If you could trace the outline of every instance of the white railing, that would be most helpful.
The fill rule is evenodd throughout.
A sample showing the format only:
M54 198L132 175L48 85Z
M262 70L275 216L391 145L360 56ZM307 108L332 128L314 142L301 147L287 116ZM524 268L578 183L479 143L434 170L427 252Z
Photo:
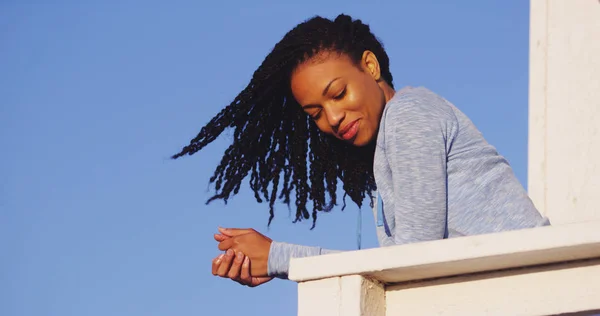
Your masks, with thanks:
M298 316L332 315L357 316L414 315L547 315L600 310L600 221L457 238L398 246L340 253L292 260L289 277L299 283Z

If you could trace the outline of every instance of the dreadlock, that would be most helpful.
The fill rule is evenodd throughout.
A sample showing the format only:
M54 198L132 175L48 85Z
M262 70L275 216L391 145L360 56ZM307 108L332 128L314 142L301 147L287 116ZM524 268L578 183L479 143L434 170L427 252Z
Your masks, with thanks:
M215 194L206 203L221 198L226 204L229 197L238 193L243 180L250 174L249 184L258 203L265 201L269 204L269 226L274 216L274 204L278 198L290 207L290 197L294 191L296 211L294 223L312 217L314 229L318 211L330 211L337 202L336 192L338 179L342 181L344 193L343 203L348 195L360 208L366 195L372 199L372 191L376 189L373 173L374 144L358 147L347 144L321 132L292 96L290 84L291 73L300 64L321 52L335 52L347 55L358 66L365 50L373 52L378 58L383 79L391 86L393 79L389 69L389 59L381 43L371 32L369 26L342 13L334 21L317 16L300 23L286 34L274 47L254 73L249 83L231 103L214 116L180 152L172 156L173 159L196 153L213 141L227 128L234 128L233 142L226 150L210 181L215 187ZM307 202L312 200L312 215L308 212Z

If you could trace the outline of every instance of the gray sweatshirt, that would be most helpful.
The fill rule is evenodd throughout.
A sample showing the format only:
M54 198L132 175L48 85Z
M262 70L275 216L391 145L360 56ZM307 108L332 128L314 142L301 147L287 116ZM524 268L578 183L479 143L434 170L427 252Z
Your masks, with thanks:
M378 189L374 212L376 220L378 240L381 246L390 246L455 237L490 233L549 225L549 221L538 212L506 160L488 143L470 120L451 103L425 88L405 87L397 92L385 106L380 123L374 160L374 174ZM268 262L268 275L286 279L291 258L321 255L339 251L272 241Z

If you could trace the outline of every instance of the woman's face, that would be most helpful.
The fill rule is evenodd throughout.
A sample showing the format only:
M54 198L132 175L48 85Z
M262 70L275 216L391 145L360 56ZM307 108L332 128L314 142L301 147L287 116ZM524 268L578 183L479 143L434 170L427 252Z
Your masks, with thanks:
M355 146L363 146L369 144L376 137L382 112L386 103L393 95L394 91L380 76L379 64L373 53L366 51L358 67L346 54L329 53L321 54L299 65L291 75L291 90L296 100L307 114L311 117L322 132L332 135Z

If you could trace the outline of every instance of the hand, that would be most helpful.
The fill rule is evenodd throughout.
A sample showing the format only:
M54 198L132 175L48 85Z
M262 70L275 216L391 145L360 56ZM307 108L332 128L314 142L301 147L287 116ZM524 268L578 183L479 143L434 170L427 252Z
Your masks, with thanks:
M252 277L250 274L250 261L248 257L245 257L243 253L239 252L234 256L233 250L228 250L225 254L221 254L212 261L212 271L213 275L218 275L222 277L229 278L236 282L250 287L254 287L270 281L274 278L270 277Z
M213 237L219 242L218 248L223 251L232 250L235 252L241 252L247 256L251 262L250 269L251 275L255 277L264 277L268 276L268 269L267 271L269 253L272 240L252 229L238 229L232 228L228 229L222 228L218 228L221 234L217 234Z

